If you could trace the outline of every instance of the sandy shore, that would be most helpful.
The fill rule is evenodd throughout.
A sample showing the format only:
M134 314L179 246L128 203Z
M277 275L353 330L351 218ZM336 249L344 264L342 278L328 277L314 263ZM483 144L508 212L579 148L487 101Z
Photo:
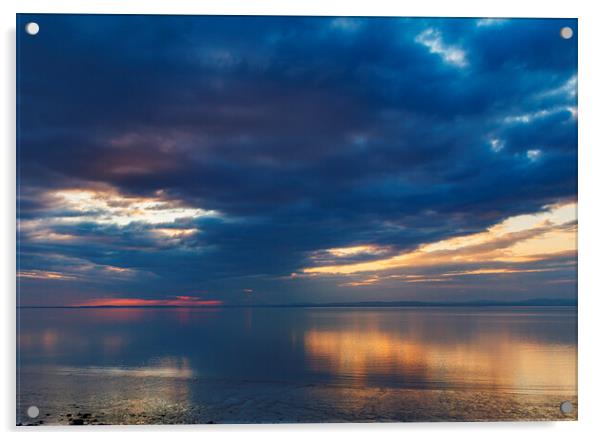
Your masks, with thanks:
M136 379L116 378L103 381L102 386L88 377L82 376L69 381L69 388L65 382L51 381L31 388L29 402L20 402L17 424L27 425L159 424L268 423L357 422L492 421L508 421L577 420L577 398L573 395L548 393L516 393L499 390L426 390L363 386L345 387L320 384L304 385L258 382L229 383L188 379L179 380L155 378ZM27 418L26 409L34 402L49 402L40 406L40 415L35 419ZM560 412L559 405L566 400L572 401L575 409L572 414L565 415Z

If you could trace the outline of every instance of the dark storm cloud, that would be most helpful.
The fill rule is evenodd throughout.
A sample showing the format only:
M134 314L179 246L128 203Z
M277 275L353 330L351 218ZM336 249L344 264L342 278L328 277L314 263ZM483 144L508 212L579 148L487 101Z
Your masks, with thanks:
M399 253L425 243L482 230L510 216L539 211L543 206L576 197L576 38L563 41L558 32L563 25L577 26L574 20L513 20L488 24L475 19L379 19L310 17L212 17L21 15L19 24L35 20L42 30L34 37L19 35L19 217L32 223L21 235L23 270L45 269L60 272L60 255L107 266L128 268L155 276L127 281L102 277L107 292L153 295L210 288L223 294L242 291L252 278L284 302L282 290L291 287L276 281L309 264L312 253L329 248L371 244ZM99 188L127 196L169 201L170 206L215 210L219 215L154 224L99 224L92 213L76 222L52 222L44 229L44 219L82 215L57 205L47 192ZM187 230L176 239L157 240L156 227ZM88 284L80 282L80 295L85 296Z

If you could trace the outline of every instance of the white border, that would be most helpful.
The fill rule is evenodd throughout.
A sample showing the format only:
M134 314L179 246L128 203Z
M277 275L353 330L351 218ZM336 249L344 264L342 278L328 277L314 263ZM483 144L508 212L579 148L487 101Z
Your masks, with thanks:
M602 188L600 114L602 70L599 45L602 40L602 22L593 1L545 1L507 0L496 2L461 0L428 0L412 1L372 0L364 2L353 0L223 0L208 1L176 0L56 0L50 1L34 0L1 1L3 66L0 70L3 101L1 109L1 132L5 138L0 158L2 166L2 212L0 219L2 226L0 277L2 281L3 315L2 323L3 343L1 368L3 384L0 402L0 428L11 436L17 434L14 424L15 386L15 125L15 12L191 14L281 15L352 15L538 17L579 17L579 383L579 421L548 423L519 422L511 423L461 423L302 425L255 425L155 427L90 427L20 429L26 437L37 434L50 438L86 434L95 437L110 435L120 438L132 433L150 438L163 438L168 431L178 436L243 435L251 439L280 438L304 438L308 436L342 436L357 439L370 435L395 438L415 434L428 438L482 438L507 440L508 436L545 435L547 440L574 437L590 437L600 430L598 419L600 384L600 341L598 335L602 335L599 314L602 308L598 278L602 240L600 236Z

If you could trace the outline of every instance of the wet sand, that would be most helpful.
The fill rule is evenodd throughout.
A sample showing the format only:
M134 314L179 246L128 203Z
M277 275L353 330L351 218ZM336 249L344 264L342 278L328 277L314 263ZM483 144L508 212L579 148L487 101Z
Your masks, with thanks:
M69 394L64 392L64 383L54 387L51 383L37 388L30 401L46 401L49 405L40 405L40 417L29 419L26 414L29 403L22 402L19 409L18 423L25 425L177 424L356 422L387 422L569 420L577 420L577 399L575 395L543 393L539 394L517 393L494 390L425 390L372 387L359 388L319 384L300 386L291 384L246 382L227 384L223 382L206 382L193 379L133 379L113 378L101 383L89 377L73 376ZM564 415L559 408L560 402L570 400L575 408L572 414ZM187 394L173 389L193 390L196 403L191 403Z

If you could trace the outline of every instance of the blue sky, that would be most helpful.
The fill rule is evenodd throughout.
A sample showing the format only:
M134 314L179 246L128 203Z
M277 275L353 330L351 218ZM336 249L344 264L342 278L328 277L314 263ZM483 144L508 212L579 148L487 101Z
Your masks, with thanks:
M516 19L512 20L395 18L39 15L19 15L19 28L31 20L40 23L40 33L34 37L18 31L18 194L20 303L30 305L271 303L395 300L511 300L531 298L574 298L576 294L577 94L577 20L568 19ZM568 25L575 31L573 39L561 39L560 29Z

